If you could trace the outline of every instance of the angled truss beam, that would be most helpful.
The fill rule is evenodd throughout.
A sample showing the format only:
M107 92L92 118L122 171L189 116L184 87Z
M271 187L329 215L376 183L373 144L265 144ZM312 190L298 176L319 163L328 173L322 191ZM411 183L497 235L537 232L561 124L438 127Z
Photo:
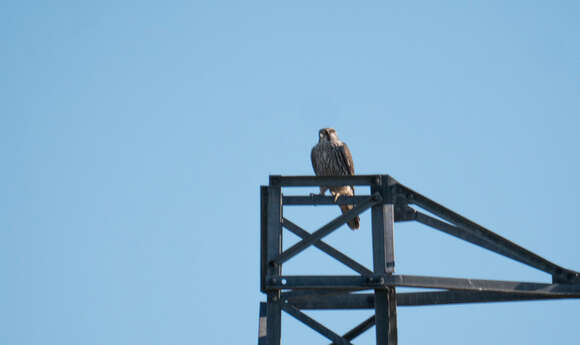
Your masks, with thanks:
M350 341L342 337L326 327L317 321L305 314L295 307L287 303L282 304L282 309L289 314L300 321L307 325L311 328L335 343L335 344L346 345L353 345Z
M418 222L456 237L494 252L525 264L525 258L520 255L517 255L501 246L499 246L492 242L463 229L430 216L416 210L415 219Z
M499 250L494 251L530 266L543 271L552 275L555 282L567 282L576 280L580 280L580 273L569 270L555 264L532 252L514 243L470 220L435 202L403 185L398 184L397 188L401 194L402 192L410 203L417 205L426 210L452 223L470 235L488 243Z
M367 330L371 328L375 325L375 315L373 315L343 335L343 339L344 338L350 341L354 339L363 333ZM329 345L334 345L337 343L332 343Z
M330 256L362 275L368 276L372 276L373 272L369 270L365 267L341 252L332 247L321 240L319 240L313 244L313 245L321 250ZM283 227L284 227L290 231L303 239L308 238L311 234L306 231L297 225L283 217L282 222Z
M345 223L374 205L382 201L381 195L377 193L366 199L368 200L362 202L349 211L334 219L306 238L291 247L276 257L271 262L275 264L281 264L288 260L315 243L338 228Z

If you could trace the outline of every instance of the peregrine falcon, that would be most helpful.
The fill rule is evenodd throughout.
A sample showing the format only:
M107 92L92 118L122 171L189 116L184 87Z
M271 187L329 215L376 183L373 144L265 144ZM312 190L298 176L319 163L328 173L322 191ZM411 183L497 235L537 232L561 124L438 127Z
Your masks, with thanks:
M312 148L311 155L311 160L314 171L317 176L345 176L354 175L354 167L352 157L348 146L339 139L334 128L324 128L319 130L319 142ZM324 195L326 191L330 189L335 201L342 195L349 196L354 196L354 186L342 186L336 187L320 186L320 194ZM355 230L359 228L360 218L357 216L347 223L350 229ZM344 213L352 209L354 205L339 205L340 209Z

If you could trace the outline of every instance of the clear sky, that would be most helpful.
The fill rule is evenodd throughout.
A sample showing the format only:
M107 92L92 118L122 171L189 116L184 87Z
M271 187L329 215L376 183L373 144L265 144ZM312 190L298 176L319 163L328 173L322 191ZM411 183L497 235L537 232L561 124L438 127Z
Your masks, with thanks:
M390 174L403 183L508 238L565 267L580 270L580 167L578 130L580 126L580 3L576 1L408 1L404 2L302 1L283 2L171 1L0 1L0 332L0 345L256 344L257 338L259 293L259 185L268 183L268 174L312 174L309 157L320 127L334 127L351 149L357 174ZM578 300L399 308L399 344L570 344L578 342ZM419 225L396 225L397 273L550 282L549 276ZM327 241L370 266L369 213L364 213L358 232L342 227ZM347 274L351 273L311 248L287 264L287 274ZM311 231L339 213L337 207L319 207L312 210L289 209L285 215ZM370 311L310 313L340 334L370 315ZM283 344L327 343L325 339L285 315ZM357 344L371 344L374 330L361 337Z

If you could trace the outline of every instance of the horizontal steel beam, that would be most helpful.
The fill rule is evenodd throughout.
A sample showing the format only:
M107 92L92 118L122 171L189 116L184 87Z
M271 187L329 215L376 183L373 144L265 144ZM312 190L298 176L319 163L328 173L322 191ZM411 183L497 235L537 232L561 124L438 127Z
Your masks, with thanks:
M397 306L422 306L452 304L495 302L522 301L556 299L570 298L562 295L550 296L543 294L538 294L528 293L524 294L518 293L508 293L477 291L467 291L453 290L451 291L439 291L404 293L396 293ZM375 306L375 298L374 294L364 293L345 293L336 295L321 295L315 294L298 296L294 296L286 298L289 303L300 309L314 309L318 310L333 309L373 309Z
M334 202L334 197L330 196L324 196L315 194L308 196L283 196L282 200L284 205L292 206L297 205L330 205L353 204L357 204L368 199L370 195L345 196L341 196Z
M525 293L527 294L478 291L467 291L454 290L450 291L417 292L413 293L402 293L397 295L397 300L398 306L425 306L432 305L455 304L475 303L494 302L525 301L537 300L558 299L571 298L564 295L556 295L552 296L543 294Z
M580 284L552 284L528 282L470 279L405 275L387 275L378 277L344 276L290 276L270 277L267 281L269 289L335 289L362 290L395 286L441 289L498 292L528 294L540 294L548 296L561 296L575 298L580 298Z
M353 204L355 205L367 199L371 195L340 196L335 202L333 197L329 196L323 196L315 194L307 196L283 196L282 201L284 206L301 206L310 205L319 206L317 205L326 206L348 204ZM394 218L395 222L410 221L416 219L416 211L412 208L406 205L397 205L395 207L395 216Z
M281 297L290 303L300 309L316 309L320 310L325 309L375 309L375 298L374 293L340 293L342 294L330 295L324 295L312 294L299 296Z
M270 185L273 186L292 187L309 186L332 186L355 185L365 185L369 186L373 184L380 184L381 177L385 177L389 180L387 184L391 185L397 183L394 179L387 175L363 175L341 176L290 176L270 175Z
M550 295L566 295L570 297L580 297L580 284L552 284L528 282L493 280L466 279L462 278L430 277L406 275L399 275L385 278L385 284L389 285L413 287L433 288L457 290L467 290L484 291L507 292L534 293Z
M282 299L297 298L301 298L305 296L310 297L316 296L337 295L342 295L350 293L352 291L345 289L342 290L338 289L325 289L305 290L299 289L301 290L288 290L280 294Z

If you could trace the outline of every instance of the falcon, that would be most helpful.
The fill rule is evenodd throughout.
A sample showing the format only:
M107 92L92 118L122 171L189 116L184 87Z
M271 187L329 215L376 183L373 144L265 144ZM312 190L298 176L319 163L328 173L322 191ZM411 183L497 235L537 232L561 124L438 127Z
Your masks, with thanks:
M334 128L324 128L319 130L319 142L312 148L311 155L311 160L314 172L318 176L345 176L354 175L354 166L351 154L348 146L339 139ZM354 186L340 186L336 187L320 186L320 195L324 195L328 189L334 197L335 202L341 195L348 196L354 196ZM350 229L355 230L359 228L361 219L357 216L346 223ZM354 207L353 205L339 205L342 213L346 213Z

